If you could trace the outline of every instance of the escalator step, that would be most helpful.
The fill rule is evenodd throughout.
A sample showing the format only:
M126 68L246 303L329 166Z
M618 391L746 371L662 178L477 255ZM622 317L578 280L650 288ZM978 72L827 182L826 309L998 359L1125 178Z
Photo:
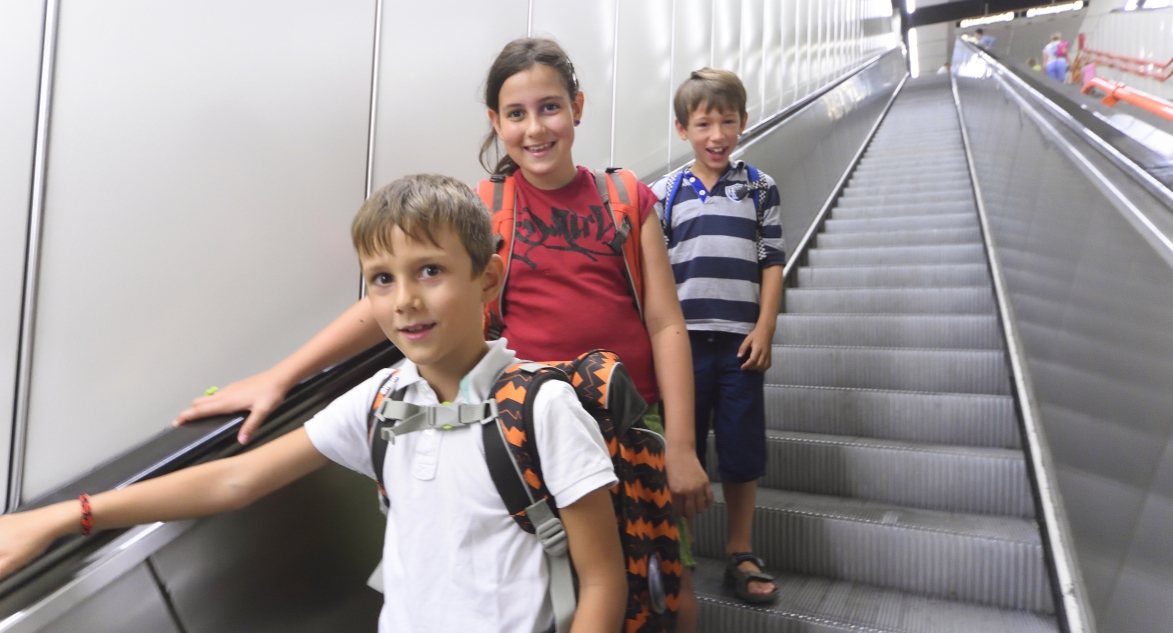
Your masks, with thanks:
M817 250L823 250L844 248L848 249L874 247L959 244L972 244L980 246L982 241L981 233L975 222L975 226L971 228L951 229L917 229L850 233L832 233L826 232L818 234L816 238Z
M874 347L895 348L903 347L918 348L971 349L1002 350L1002 338L997 318L992 315L871 315L845 314L805 314L785 313L778 316L773 342L780 345Z
M958 189L954 186L913 191L904 190L892 192L885 192L874 186L851 186L843 191L843 195L839 199L840 204L850 201L853 205L858 206L862 204L896 204L937 201L938 202L955 202L955 200L969 200L974 198L974 190L968 188Z
M883 288L861 289L807 288L790 288L785 290L786 311L796 313L838 313L907 314L993 314L996 308L992 293L988 288L968 287L964 288Z
M839 220L891 218L913 216L917 217L966 213L976 215L976 207L972 201L962 200L961 201L939 202L930 201L914 203L884 204L854 204L847 206L836 206L831 213L831 218Z
M808 261L810 267L913 264L985 264L986 260L984 249L980 243L966 245L925 245L921 246L905 245L883 248L839 248L833 249L817 248L807 251Z
M767 488L868 500L915 508L963 513L1034 518L1034 503L1026 473L1023 451L998 448L935 445L892 440L769 430L767 441L767 473L757 484ZM708 463L712 468L716 456L711 454Z
M930 287L947 287L990 286L989 272L984 264L924 264L926 265L857 266L801 267L796 278L800 287L807 288Z
M1005 395L1010 393L1009 377L1001 351L977 350L890 349L878 348L824 347L808 347L773 345L773 365L765 373L766 384L803 385L949 393L975 393Z
M768 568L794 573L877 585L929 597L1046 614L1054 613L1037 523L1022 519L911 509L889 504L763 488L757 490L753 545L754 552L763 558ZM722 558L726 544L726 511L721 484L714 484L715 505L694 519L694 552L701 557Z
M724 585L724 560L700 558L692 577L698 596L698 630L702 633L972 633L1058 633L1059 629L1054 617L1019 611L1011 611L929 598L861 583L771 571L779 590L779 600L771 605L750 607L735 597L732 590Z
M835 204L835 210L848 209L860 209L864 207L871 210L878 206L897 206L927 204L945 205L962 203L969 204L974 204L974 192L970 191L961 192L953 191L935 191L921 192L912 193L895 193L889 196L873 196L865 195L850 197L841 197Z
M898 184L894 185L876 184L875 185L865 186L854 185L846 187L842 192L841 199L880 195L901 194L906 194L910 192L910 187ZM918 194L939 194L947 192L957 193L966 197L972 197L971 182L967 179L958 178L945 181L938 181L915 188Z
M767 427L775 430L833 434L951 445L983 446L1001 448L1020 448L1021 438L1012 397L981 394L944 394L851 388L786 385L767 385L765 389Z
M849 232L854 233L872 231L901 230L946 229L965 229L978 228L979 224L976 213L953 213L916 216L873 218L853 220L830 218L824 224L824 230L829 233L842 232Z

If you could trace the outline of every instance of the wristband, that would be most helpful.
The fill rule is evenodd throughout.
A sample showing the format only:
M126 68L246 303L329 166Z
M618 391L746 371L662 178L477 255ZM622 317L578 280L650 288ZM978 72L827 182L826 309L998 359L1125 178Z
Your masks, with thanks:
M81 520L81 534L87 536L91 534L93 523L93 519L89 496L83 493L79 497L82 515Z

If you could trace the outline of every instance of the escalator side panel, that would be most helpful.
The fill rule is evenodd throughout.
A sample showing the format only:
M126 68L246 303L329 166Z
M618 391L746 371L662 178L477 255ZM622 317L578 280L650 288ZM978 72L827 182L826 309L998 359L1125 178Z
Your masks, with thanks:
M235 631L287 633L330 631L374 631L383 597L364 584L380 558L385 521L378 508L375 485L368 479L331 463L319 471L263 499L242 511L206 518L153 556L153 561L187 633L217 633Z
M79 631L90 633L123 633L131 631L141 631L155 633L183 633L175 624L168 612L164 599L153 579L147 566L144 562L122 576L85 601L71 608L61 617L37 630L43 633L75 633Z
M957 86L994 245L1000 259L1044 435L1091 609L1099 631L1164 631L1173 617L1173 552L1168 535L1173 529L1168 472L1173 471L1173 300L1173 252L1166 241L1173 232L1173 211L1069 128L1028 93L990 74L984 77L957 77Z
M779 191L783 233L788 257L812 224L880 116L905 73L905 63L901 49L894 49L869 68L850 78L804 109L740 148L733 157L749 162L774 179Z

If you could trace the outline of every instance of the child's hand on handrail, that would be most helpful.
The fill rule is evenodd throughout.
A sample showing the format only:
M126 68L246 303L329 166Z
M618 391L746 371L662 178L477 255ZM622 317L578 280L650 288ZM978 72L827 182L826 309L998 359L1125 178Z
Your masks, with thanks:
M7 577L41 554L55 539L80 529L80 512L76 501L60 503L31 511L0 516L0 578Z
M228 414L246 410L250 412L238 434L238 442L246 445L255 431L283 400L290 387L289 383L272 369L231 384L210 394L194 399L190 407L179 414L173 423L177 426L193 420L216 415Z

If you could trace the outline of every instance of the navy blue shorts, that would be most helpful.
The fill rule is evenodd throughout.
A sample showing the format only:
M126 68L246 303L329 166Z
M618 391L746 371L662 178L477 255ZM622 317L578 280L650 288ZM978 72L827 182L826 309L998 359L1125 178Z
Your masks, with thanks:
M740 370L743 360L737 358L737 351L747 335L711 331L689 331L694 365L696 450L701 463L705 464L710 419L715 435L719 474L722 481L737 483L753 481L765 475L766 459L766 443L764 401L764 372Z

